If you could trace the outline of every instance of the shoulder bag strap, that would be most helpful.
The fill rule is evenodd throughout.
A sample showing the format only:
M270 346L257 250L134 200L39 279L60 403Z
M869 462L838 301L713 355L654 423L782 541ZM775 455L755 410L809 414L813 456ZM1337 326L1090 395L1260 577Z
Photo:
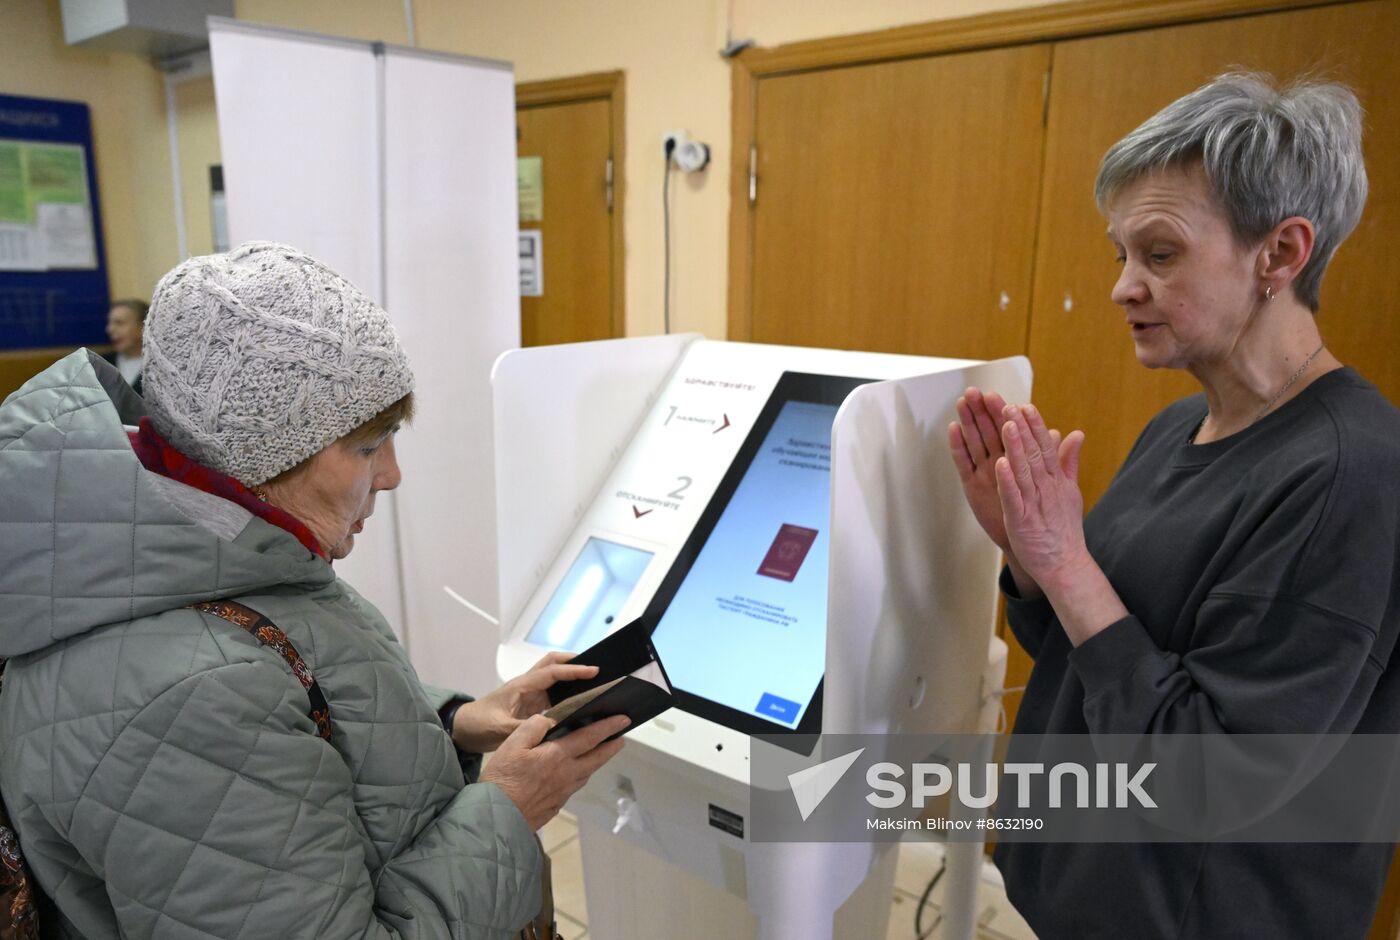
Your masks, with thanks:
M279 654L289 665L294 675L305 689L309 700L309 714L320 737L329 742L332 731L328 701L304 660L282 630L266 617L250 607L232 600L219 600L192 605L193 609L221 618L247 631L261 643Z
M311 671L286 635L267 618L251 608L235 601L223 600L192 605L194 609L216 616L236 625L250 633L261 643L281 655L306 690L310 703L310 715L316 726L318 735L329 742L331 734L329 706ZM518 935L519 940L558 940L557 925L555 921L550 859L541 846L542 862L542 908ZM6 940L1 932L0 940Z

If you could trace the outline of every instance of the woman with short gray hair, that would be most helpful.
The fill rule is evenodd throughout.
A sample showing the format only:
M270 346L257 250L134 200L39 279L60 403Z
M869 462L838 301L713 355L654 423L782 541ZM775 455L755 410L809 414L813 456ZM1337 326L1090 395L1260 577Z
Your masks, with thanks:
M1032 405L1009 406L996 395L969 388L949 429L950 447L972 510L1008 560L1001 582L1013 631L1035 661L1016 724L1015 734L1367 733L1400 731L1400 675L1389 665L1400 624L1400 413L1372 385L1329 353L1315 320L1326 265L1360 218L1368 187L1361 152L1361 109L1352 92L1337 83L1303 82L1279 90L1263 75L1229 73L1169 105L1113 146L1102 161L1095 192L1122 270L1113 290L1142 366L1186 370L1203 391L1169 406L1147 425L1108 490L1086 518L1076 476L1084 434L1052 431ZM996 853L1012 900L1041 938L1363 937L1380 895L1393 847L1380 844L1003 844ZM1031 738L1016 759L1036 760Z
M1282 220L1297 216L1309 221L1313 229L1312 253L1289 285L1298 300L1316 314L1323 275L1338 246L1359 223L1369 187L1361 149L1362 111L1352 91L1336 83L1301 83L1279 93L1262 76L1232 72L1168 106L1113 146L1103 158L1094 188L1099 211L1109 214L1115 195L1144 176L1198 162L1236 239L1244 246L1258 243Z

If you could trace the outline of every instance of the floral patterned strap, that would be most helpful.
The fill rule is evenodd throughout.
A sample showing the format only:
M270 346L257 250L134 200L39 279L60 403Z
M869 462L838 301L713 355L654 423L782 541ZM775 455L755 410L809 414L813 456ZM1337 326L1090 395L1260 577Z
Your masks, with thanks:
M238 626L252 635L261 643L280 655L289 665L294 675L306 690L310 703L309 714L320 737L330 742L332 732L328 702L306 663L286 635L265 616L241 603L229 600L219 600L192 605L193 609L214 615Z
M18 840L4 805L0 801L0 940L39 940L39 914L33 887L34 881L22 854ZM0 659L0 684L2 684L6 659Z

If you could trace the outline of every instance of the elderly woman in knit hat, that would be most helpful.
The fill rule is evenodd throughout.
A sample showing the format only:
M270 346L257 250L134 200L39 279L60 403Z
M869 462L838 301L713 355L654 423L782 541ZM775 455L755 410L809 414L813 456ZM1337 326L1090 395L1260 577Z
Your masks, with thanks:
M0 788L36 884L56 905L43 915L71 936L268 937L505 937L539 910L541 852L534 834L621 744L605 740L627 723L617 717L545 744L544 688L594 671L552 658L478 702L423 685L380 614L334 574L330 562L349 553L380 492L400 485L393 435L413 414L413 374L384 311L324 265L286 246L253 242L230 253L189 260L160 281L146 327L145 407L107 363L81 349L34 378L0 408L0 655L8 659L0 705ZM496 751L477 783L470 783L471 752Z

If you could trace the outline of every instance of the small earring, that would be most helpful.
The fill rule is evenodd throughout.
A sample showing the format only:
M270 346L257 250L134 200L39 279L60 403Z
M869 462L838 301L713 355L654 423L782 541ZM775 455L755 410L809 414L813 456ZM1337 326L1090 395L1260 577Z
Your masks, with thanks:
M1274 298L1274 287L1271 285L1266 285L1265 292L1266 302L1271 302Z

